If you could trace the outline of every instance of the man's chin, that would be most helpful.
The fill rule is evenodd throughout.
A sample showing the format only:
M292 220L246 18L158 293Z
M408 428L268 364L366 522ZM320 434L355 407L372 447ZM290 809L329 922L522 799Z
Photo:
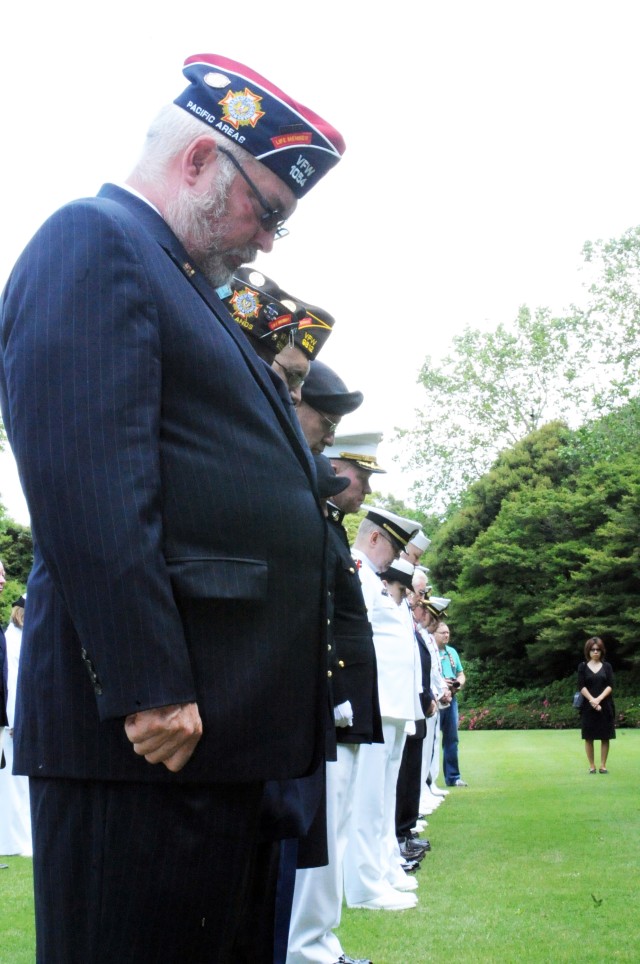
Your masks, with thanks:
M208 279L216 288L229 283L234 275L241 266L254 262L257 252L254 248L249 250L228 252L222 255L216 253L205 260L201 268Z

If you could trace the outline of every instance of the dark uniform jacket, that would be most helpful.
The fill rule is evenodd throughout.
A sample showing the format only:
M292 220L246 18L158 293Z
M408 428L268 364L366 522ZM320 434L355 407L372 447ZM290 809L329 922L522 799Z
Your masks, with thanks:
M371 626L368 620L356 564L351 556L346 532L342 524L343 513L329 503L329 589L333 603L333 651L329 654L334 706L349 700L354 711L353 726L336 728L337 742L352 743L383 742L377 684L376 659Z
M68 204L45 223L18 261L2 297L0 337L0 402L31 514L36 560L29 582L16 726L16 765L18 773L96 779L216 782L290 778L315 771L324 750L327 690L324 544L326 528L315 488L315 469L275 377L261 360L157 211L129 192L108 184L97 197ZM138 710L196 700L205 731L190 762L176 775L137 756L123 733L123 718Z

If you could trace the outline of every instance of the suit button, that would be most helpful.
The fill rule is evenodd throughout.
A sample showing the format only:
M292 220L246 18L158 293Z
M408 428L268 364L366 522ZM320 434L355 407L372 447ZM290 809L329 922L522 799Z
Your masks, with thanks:
M340 668L344 668L345 666L345 664L343 660L339 660L338 663L338 664Z
M330 669L327 673L328 678L331 678L332 676L332 672Z
M352 567L350 567L348 571L353 574L356 570Z
M332 648L331 644L328 644L327 648L330 653L332 649Z

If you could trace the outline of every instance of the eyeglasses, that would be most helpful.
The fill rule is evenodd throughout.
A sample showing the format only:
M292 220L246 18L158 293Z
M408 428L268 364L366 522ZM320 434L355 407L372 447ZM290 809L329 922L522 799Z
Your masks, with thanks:
M380 530L377 530L380 535L389 543L394 550L395 556L394 554L394 559L398 559L402 550L397 548L396 543L385 533Z
M339 424L339 422L332 421L328 416L316 409L314 409L324 422L326 426L326 434L334 434Z
M225 155L248 185L251 190L264 210L264 212L260 217L261 226L266 232L274 233L276 239L283 238L289 234L288 229L284 226L286 221L281 212L271 206L232 153L223 147L218 146L218 150Z
M285 379L290 390L294 390L303 386L306 376L306 375L292 369L290 369L285 366L275 358L274 362L282 371L285 375Z
M590 651L590 652L594 652L601 653L601 651L599 647L592 647Z

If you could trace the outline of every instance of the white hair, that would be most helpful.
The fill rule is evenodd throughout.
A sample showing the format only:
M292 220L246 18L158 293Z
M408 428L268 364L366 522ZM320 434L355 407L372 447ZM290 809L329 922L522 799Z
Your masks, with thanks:
M149 127L141 154L132 174L145 183L164 184L170 163L176 156L186 149L191 142L206 132L218 144L222 146L242 163L252 160L252 156L216 130L209 127L176 104L171 104L164 106ZM220 159L222 170L231 176L237 173L229 160L223 154Z

